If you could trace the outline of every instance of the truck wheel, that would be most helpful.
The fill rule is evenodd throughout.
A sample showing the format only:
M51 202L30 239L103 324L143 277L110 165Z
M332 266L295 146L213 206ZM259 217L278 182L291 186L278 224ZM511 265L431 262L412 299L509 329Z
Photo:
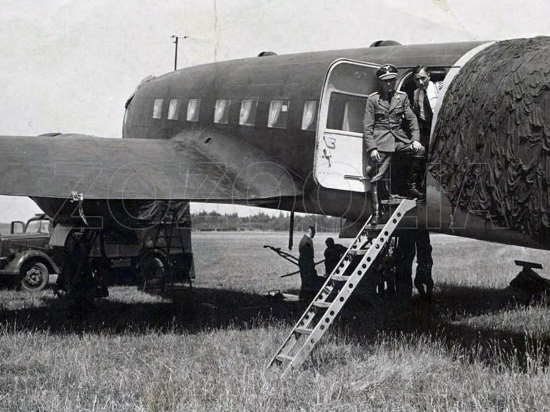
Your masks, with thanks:
M47 267L44 263L35 260L33 261L25 262L22 266L20 270L21 278L21 286L24 290L32 292L36 292L44 289L48 283L49 279L49 271Z
M162 254L148 254L143 256L139 265L138 285L144 292L163 291L164 289L165 278L168 270L168 263Z

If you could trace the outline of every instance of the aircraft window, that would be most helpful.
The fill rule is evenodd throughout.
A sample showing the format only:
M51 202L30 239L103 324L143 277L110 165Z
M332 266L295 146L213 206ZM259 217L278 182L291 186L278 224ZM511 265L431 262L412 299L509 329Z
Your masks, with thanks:
M198 122L199 118L200 100L201 99L190 99L188 102L186 120L190 122Z
M155 99L154 102L153 108L153 112L152 117L155 119L161 119L162 117L162 113L163 99Z
M317 116L317 100L306 100L304 103L303 113L302 120L302 127L301 125L302 130L315 130L316 126Z
M246 99L241 101L241 106L240 110L239 125L254 126L255 122L257 107L257 99Z
M328 116L327 117L327 128L337 130L347 131L361 133L363 132L363 119L367 97L353 96L340 93L332 93L330 99Z
M168 114L168 119L171 120L178 120L178 108L179 104L177 99L171 99L169 103Z
M223 124L227 124L229 119L229 114L230 100L224 99L216 100L214 112L214 123Z
M270 128L286 128L288 118L289 100L273 100L270 104L268 122L267 126Z

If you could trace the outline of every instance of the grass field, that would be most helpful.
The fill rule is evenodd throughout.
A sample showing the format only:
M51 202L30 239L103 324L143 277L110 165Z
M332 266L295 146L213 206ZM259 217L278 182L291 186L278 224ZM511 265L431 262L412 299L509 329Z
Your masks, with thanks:
M298 303L270 303L263 295L271 289L295 290L300 286L298 277L280 279L278 275L294 270L293 266L261 246L266 243L284 247L287 241L284 233L198 233L194 235L197 279L192 298L186 293L174 301L146 295L128 287L113 287L109 298L101 301L96 309L86 314L73 314L48 291L35 296L10 290L0 290L0 409L28 411L119 410L157 411L172 410L228 410L267 411L294 410L546 410L550 409L550 315L547 306L520 306L505 288L518 271L512 259L532 260L550 267L549 253L438 235L432 237L437 303L428 306L415 299L409 308L398 312L346 311L323 340L304 367L284 380L264 375L264 366L303 310ZM315 238L317 255L322 256L325 234Z

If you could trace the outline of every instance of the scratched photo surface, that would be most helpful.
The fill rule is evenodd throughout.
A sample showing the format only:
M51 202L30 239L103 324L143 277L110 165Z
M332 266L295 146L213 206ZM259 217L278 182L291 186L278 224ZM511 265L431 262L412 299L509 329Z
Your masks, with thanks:
M71 314L49 287L35 294L0 285L0 410L91 410L547 410L550 403L550 331L547 301L528 302L512 293L508 284L520 272L513 259L541 263L543 277L550 263L548 252L517 245L549 248L548 152L550 93L549 69L550 3L545 0L376 0L313 1L299 0L178 0L154 1L0 0L0 81L3 97L0 107L0 145L9 144L13 151L0 150L0 179L3 192L15 196L0 196L0 234L7 234L12 220L26 221L42 209L60 210L47 196L65 198L77 185L98 199L190 199L191 216L214 215L213 221L191 232L196 278L191 289L169 298L144 293L133 286L117 286L88 314ZM425 306L416 293L408 310L389 308L381 314L361 305L345 308L303 367L280 380L265 374L265 366L305 308L298 303L273 300L278 291L296 296L300 288L299 275L280 277L298 268L262 246L268 244L296 255L305 225L295 227L293 250L288 251L289 204L279 198L299 195L305 186L297 185L295 176L253 144L241 145L224 135L206 136L200 131L178 140L137 144L147 136L121 140L126 110L137 87L177 69L258 56L261 51L282 54L334 51L328 55L340 58L338 50L364 48L380 40L396 41L403 45L496 41L470 60L449 88L432 141L429 170L449 198L442 210L466 211L471 221L454 222L458 234L490 240L493 228L507 245L433 233L434 304ZM281 218L275 231L252 230L255 225L229 226L222 216L236 214L242 217ZM277 156L299 164L303 141L291 141ZM326 237L339 237L332 229L314 237L315 260L322 260ZM258 96L250 96L236 119L245 125ZM222 63L231 70L219 74L220 78L239 78L239 63ZM225 102L220 100L210 111L223 124ZM163 102L167 117L174 116L178 103ZM322 80L323 74L302 72L299 78ZM187 121L201 107L188 103ZM254 207L248 198L261 199L269 208ZM117 210L132 214L144 205L131 209L117 203ZM160 116L155 102L147 116ZM281 99L279 112L289 109ZM337 239L347 247L352 239ZM37 202L23 196L31 192ZM32 139L43 139L29 148ZM509 228L521 237L508 235Z

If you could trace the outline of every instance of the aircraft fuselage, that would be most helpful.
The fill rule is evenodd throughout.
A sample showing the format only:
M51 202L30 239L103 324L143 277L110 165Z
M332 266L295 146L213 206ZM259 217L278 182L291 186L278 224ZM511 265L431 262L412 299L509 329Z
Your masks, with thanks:
M426 204L417 210L417 222L433 231L520 245L549 249L550 172L548 150L550 138L550 101L548 61L549 38L534 38L508 41L377 47L249 58L187 68L143 81L127 104L123 127L124 141L167 141L155 155L175 153L170 167L177 167L180 156L190 164L177 180L163 169L169 190L160 189L156 198L243 204L345 217L349 221L361 221L372 212L372 204L361 182L348 179L350 175L362 176L362 125L361 108L369 94L377 90L376 67L389 62L399 68L399 88L411 95L414 88L410 72L415 65L424 65L443 82L443 89L435 109L430 141ZM138 202L155 197L137 184L127 191L114 190L111 197L104 188L90 191L88 207L96 202L94 212L101 213L103 199L119 202ZM33 196L46 212L59 211L59 194L52 196ZM195 167L206 177L208 190L199 190L201 182L190 183ZM165 167L159 157L158 168Z

